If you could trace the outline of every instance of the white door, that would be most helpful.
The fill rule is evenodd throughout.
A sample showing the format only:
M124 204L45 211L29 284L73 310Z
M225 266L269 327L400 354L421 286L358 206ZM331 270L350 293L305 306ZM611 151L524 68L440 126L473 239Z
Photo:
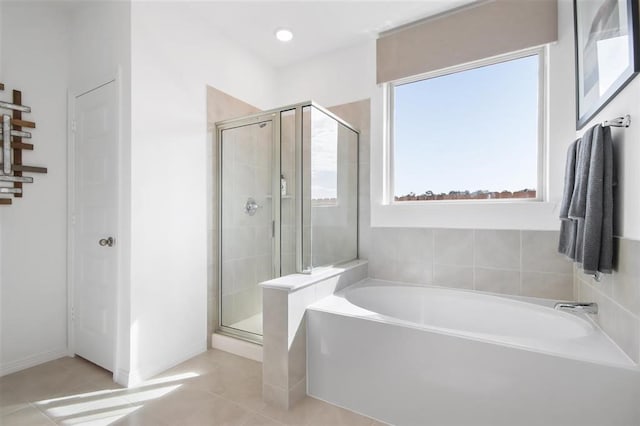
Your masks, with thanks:
M118 133L116 83L111 82L77 97L75 101L74 209L72 213L73 235L74 295L73 300L74 348L76 354L93 362L113 372L115 353L117 257L117 207Z

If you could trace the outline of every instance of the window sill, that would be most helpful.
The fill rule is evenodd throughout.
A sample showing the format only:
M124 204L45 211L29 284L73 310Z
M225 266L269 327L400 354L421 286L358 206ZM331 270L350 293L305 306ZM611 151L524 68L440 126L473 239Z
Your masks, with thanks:
M559 229L560 224L557 211L559 203L537 200L488 200L484 201L470 200L459 200L457 201L418 201L396 202L384 205L372 203L371 222L371 227L416 227L439 228L488 229L555 230Z
M388 205L398 206L409 205L456 205L461 204L468 205L501 204L507 204L520 203L524 204L535 203L544 203L544 200L535 198L523 198L519 199L486 199L480 200L476 199L444 200L426 200L404 201L391 201Z

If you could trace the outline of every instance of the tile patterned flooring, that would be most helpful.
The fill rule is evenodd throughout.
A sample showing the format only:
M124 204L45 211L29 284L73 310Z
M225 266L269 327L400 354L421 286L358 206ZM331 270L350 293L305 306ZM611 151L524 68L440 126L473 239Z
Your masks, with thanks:
M151 426L188 425L234 425L245 426L298 425L321 426L346 425L378 426L382 423L321 401L308 397L288 412L265 404L261 398L262 378L262 367L260 363L217 350L209 350L133 388L123 388L113 382L110 373L80 358L62 358L0 378L0 426L24 425L28 426L51 425L147 425Z

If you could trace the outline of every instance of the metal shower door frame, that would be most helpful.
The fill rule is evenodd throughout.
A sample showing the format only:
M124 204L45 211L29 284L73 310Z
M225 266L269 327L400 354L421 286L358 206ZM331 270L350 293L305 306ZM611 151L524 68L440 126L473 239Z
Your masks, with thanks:
M279 201L280 181L278 172L277 178L273 170L280 170L281 165L280 154L280 120L276 112L266 112L260 114L216 123L217 163L218 192L217 196L218 220L218 328L215 332L228 335L258 344L262 344L262 335L256 334L224 325L222 321L222 306L223 230L222 222L223 218L222 200L223 194L223 162L222 158L223 150L223 131L271 122L272 126L272 145L271 153L273 161L272 180L272 274L275 278L280 276L280 226L281 206Z

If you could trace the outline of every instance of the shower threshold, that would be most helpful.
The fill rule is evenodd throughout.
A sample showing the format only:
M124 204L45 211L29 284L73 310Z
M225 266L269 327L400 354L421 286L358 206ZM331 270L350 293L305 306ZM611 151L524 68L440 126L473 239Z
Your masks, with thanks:
M246 331L250 333L261 335L263 334L263 328L262 313L259 313L248 318L229 325L229 327L234 329Z

